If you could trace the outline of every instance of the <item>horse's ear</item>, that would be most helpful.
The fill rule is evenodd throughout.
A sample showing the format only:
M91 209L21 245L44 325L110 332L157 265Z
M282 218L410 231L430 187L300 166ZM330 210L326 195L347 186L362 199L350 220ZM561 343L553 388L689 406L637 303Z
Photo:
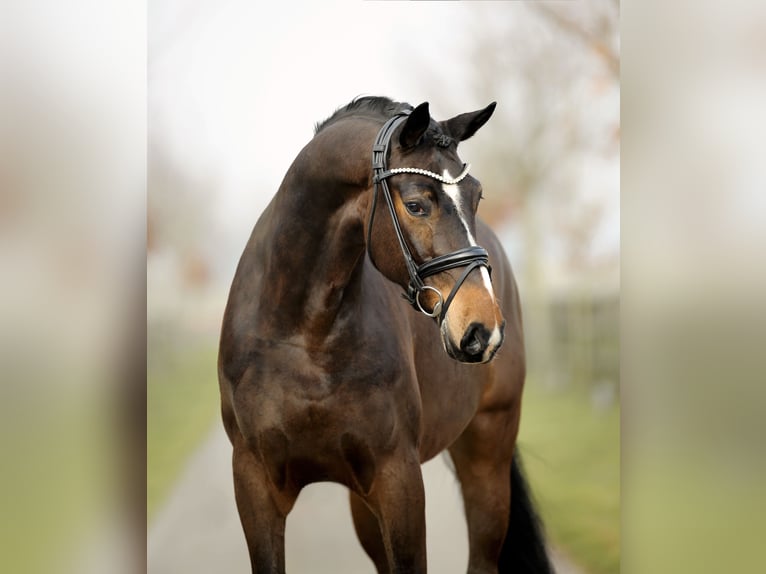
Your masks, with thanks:
M430 120L429 105L427 101L414 108L408 117L403 127L399 137L399 142L403 148L410 148L416 145L429 126Z
M466 140L475 134L491 117L496 107L496 102L493 102L482 110L475 111L462 114L442 122L443 128L446 133L459 141Z

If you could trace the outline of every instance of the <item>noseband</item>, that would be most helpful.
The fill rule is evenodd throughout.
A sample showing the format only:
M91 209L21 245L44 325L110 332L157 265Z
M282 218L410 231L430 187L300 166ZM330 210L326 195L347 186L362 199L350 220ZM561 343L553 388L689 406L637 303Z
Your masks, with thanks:
M402 173L413 173L430 177L444 183L453 185L462 180L468 173L470 166L466 163L462 172L457 178L449 179L430 171L418 168L402 168L386 169L386 159L390 145L391 136L398 125L404 121L410 112L406 111L398 114L387 121L378 133L372 151L373 182L375 187L368 228L367 241L368 253L372 261L371 246L372 227L380 189L382 189L410 279L406 291L403 295L415 309L430 317L437 317L440 324L446 316L448 309L459 289L474 269L482 266L491 271L488 260L488 252L480 246L471 246L437 257L418 265L415 261L407 244L398 219L389 187L386 180L391 176ZM424 283L425 278L459 267L466 267L445 301L439 290ZM420 295L425 291L432 291L438 296L438 301L430 312L425 309L420 301Z

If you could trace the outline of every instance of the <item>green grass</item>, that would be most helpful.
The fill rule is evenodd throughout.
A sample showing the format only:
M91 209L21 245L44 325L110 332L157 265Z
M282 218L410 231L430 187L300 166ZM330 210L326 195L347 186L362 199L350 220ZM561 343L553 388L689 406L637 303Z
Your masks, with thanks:
M199 445L209 430L219 412L219 397L216 367L217 350L213 344L194 343L190 345L174 347L168 344L153 345L149 354L147 389L147 515L149 520L167 495L172 484L178 477L188 458Z
M730 572L763 572L763 536L766 511L766 497L764 491L766 472L762 457L735 465L737 453L710 449L704 453L694 452L694 446L674 443L678 438L673 436L661 445L650 445L649 449L631 448L630 457L632 471L626 475L626 496L624 501L631 528L630 544L633 551L629 554L631 571L658 574L674 574L682 571L700 574Z
M599 411L592 409L588 394L577 388L549 391L531 383L526 386L519 442L527 474L543 518L549 538L575 562L592 574L612 574L620 571L620 418L618 404Z
M31 391L17 391L18 399L0 423L0 450L3 454L3 469L0 473L0 489L3 493L2 508L4 520L0 520L0 562L3 572L47 572L65 569L69 561L76 560L86 544L92 542L94 530L99 524L110 496L115 493L114 484L120 477L115 477L112 468L115 458L116 429L103 391L94 391L86 385L78 387L68 381L44 389L44 400L30 395L40 392L41 385Z

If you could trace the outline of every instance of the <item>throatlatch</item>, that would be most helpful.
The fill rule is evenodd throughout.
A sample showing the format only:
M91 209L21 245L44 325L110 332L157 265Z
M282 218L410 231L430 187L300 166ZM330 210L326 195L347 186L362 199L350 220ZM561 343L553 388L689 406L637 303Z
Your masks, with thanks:
M407 244L398 219L389 187L386 180L390 177L402 173L413 173L427 176L447 184L456 184L468 174L471 165L466 164L458 177L449 179L425 169L405 167L386 170L386 163L391 137L396 127L406 119L410 112L403 111L389 119L378 132L372 151L373 182L375 187L368 228L367 241L368 254L372 260L371 247L372 227L378 199L379 190L382 189L410 279L406 291L403 295L415 309L430 317L438 318L440 324L445 318L450 305L459 289L473 270L479 267L486 267L491 274L487 250L479 246L469 246L444 255L438 256L418 265L415 261ZM445 302L440 290L424 283L424 279L450 269L465 267L464 272L456 282ZM438 301L430 312L424 308L419 298L422 293L429 290L438 295Z

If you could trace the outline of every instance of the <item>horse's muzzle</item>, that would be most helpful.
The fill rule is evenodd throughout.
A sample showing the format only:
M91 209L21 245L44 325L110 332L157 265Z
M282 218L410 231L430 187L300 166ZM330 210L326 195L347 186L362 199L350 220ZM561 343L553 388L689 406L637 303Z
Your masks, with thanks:
M464 333L458 346L454 345L446 333L442 333L446 350L449 356L456 360L466 363L486 363L492 360L502 344L504 336L504 325L490 329L480 323L471 323Z

